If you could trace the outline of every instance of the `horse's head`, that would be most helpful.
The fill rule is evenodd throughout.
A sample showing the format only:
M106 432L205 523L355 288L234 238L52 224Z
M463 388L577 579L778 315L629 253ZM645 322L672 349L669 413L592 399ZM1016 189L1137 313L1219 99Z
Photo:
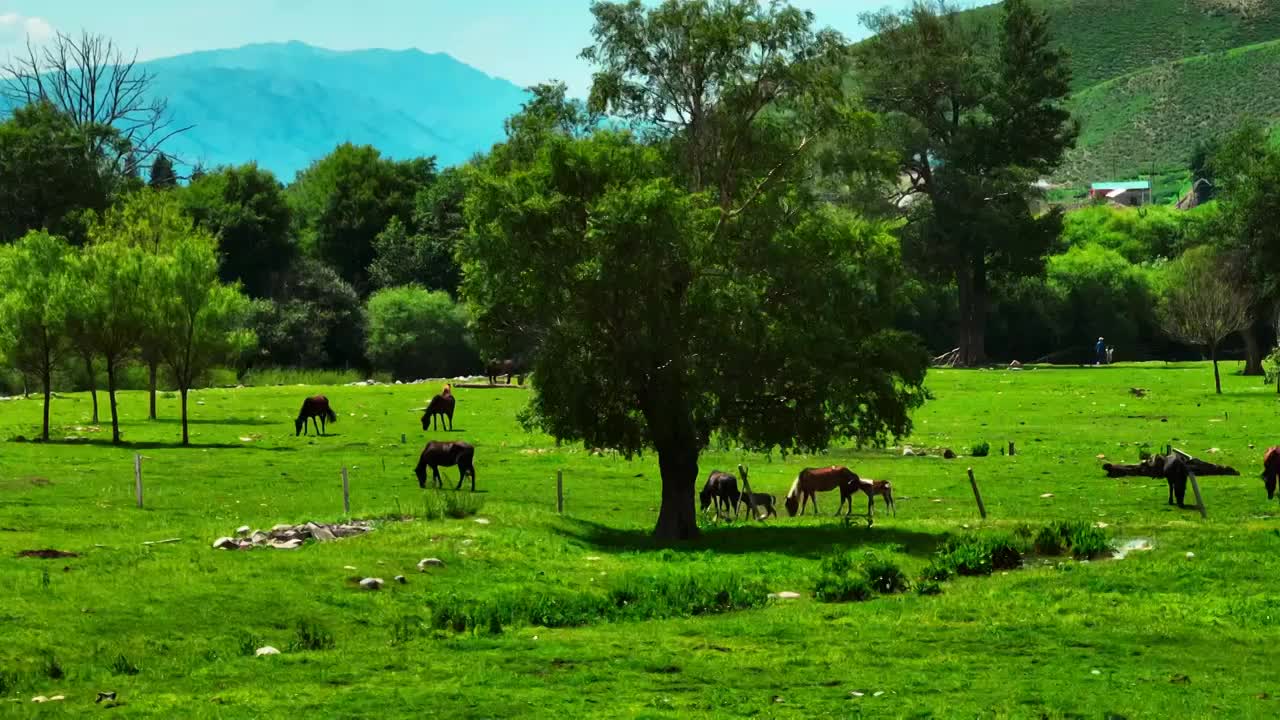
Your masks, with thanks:
M306 424L306 418L300 417L295 420L295 436L299 436L303 429Z
M699 495L700 501L700 509L705 512L709 507L711 503L711 492L709 487L704 487L704 489L700 491Z
M424 411L424 413L421 419L421 425L423 430L425 431L429 429L430 419L430 414L431 408L429 405Z
M798 495L790 495L785 498L784 506L785 505L787 512L790 517L795 517L799 509L800 500Z

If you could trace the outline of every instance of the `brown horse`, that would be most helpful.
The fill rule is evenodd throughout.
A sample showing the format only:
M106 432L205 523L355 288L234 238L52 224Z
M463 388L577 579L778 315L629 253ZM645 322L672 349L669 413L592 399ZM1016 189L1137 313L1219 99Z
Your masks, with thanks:
M1263 469L1262 478L1264 479L1268 500L1272 499L1276 496L1277 490L1280 485L1280 446L1272 446L1265 452L1263 460Z
M878 496L883 498L886 506L896 518L896 507L894 502L891 483L884 480L874 480L866 478L860 478L859 489L868 496L868 517L873 516L874 499Z
M738 517L738 507L741 496L735 476L718 470L713 470L700 493L700 500L701 510L705 512L714 500L717 516L721 514L722 505L726 518L731 505L734 512L734 517Z
M449 431L453 431L452 420L457 401L451 393L451 388L447 383L441 393L431 399L421 419L422 430L435 429L437 419L442 429L447 418Z
M449 442L431 441L425 447L415 468L415 472L421 488L426 488L426 467L431 466L434 481L437 487L443 487L438 466L458 466L460 473L460 478L456 489L460 490L465 479L469 474L471 479L471 491L475 491L476 477L474 465L474 446L464 442Z
M486 369L486 374L490 384L497 384L497 377L501 375L506 375L506 384L510 385L513 374L517 379L517 385L523 385L525 370L523 363L513 359L506 359L504 360L495 360L488 363Z
M815 494L851 485L856 486L858 482L858 476L847 468L839 465L825 468L804 468L799 474L787 494L784 501L789 516L794 517L798 512L802 515L809 501L813 502L815 513L819 513Z
M318 434L325 435L325 422L337 422L338 418L336 413L332 410L326 397L322 395L317 395L304 400L299 414L295 421L295 436L303 434L307 431L307 420L310 419L315 426Z

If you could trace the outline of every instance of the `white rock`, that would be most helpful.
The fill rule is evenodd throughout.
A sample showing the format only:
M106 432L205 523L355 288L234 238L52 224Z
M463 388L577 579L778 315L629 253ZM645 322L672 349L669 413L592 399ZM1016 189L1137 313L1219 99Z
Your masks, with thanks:
M288 530L292 530L294 526L287 524L277 524L271 528L271 532L275 533L278 532L283 532Z
M267 656L280 654L279 650L271 646L264 646L256 650L255 656Z
M776 593L772 594L772 596L781 599L797 599L801 597L799 593L791 591L783 591Z
M303 541L301 539L295 538L285 541L279 541L270 543L272 548L280 550L296 550L301 546Z
M863 697L864 693L856 691L850 691L850 696L855 697Z
M44 696L36 696L31 699L31 702L36 703L43 703L48 701L48 698Z
M1187 559L1191 559L1195 557L1195 553L1190 551L1186 553L1186 557Z
M420 570L424 570L428 567L445 567L445 562L437 558L431 557L433 558L424 558L416 565Z
M599 561L602 559L601 558L597 556L589 556L585 558L585 559L590 562L594 562Z
M251 532L251 528L246 525L240 527L236 530L236 534L241 536L249 534Z
M328 529L322 526L309 526L308 528L312 537L319 542L328 542L336 540L336 536Z
M1090 671L1092 675L1101 675L1101 671L1096 669L1094 669Z
M380 590L383 585L383 580L380 578L363 578L359 584L361 588L368 590Z
M269 541L270 537L267 534L260 531L254 531L250 539L253 544L263 544Z
M353 566L347 565L342 568L345 570L353 571L357 570L357 567Z
M904 447L902 451L902 456L914 456L915 454L914 450L910 447Z
M65 696L61 695L50 696L49 701L61 701L65 700Z
M1045 493L1039 496L1042 498L1050 498L1054 497L1054 493Z
M229 537L223 537L216 540L211 546L215 549L237 549L239 546L235 540Z
M490 520L486 518L475 518L475 522L479 524L485 525L490 524Z
M396 575L394 579L401 584L407 584L407 578L402 575Z
M875 691L877 692L873 693L873 697L879 697L884 695L886 693L883 691Z

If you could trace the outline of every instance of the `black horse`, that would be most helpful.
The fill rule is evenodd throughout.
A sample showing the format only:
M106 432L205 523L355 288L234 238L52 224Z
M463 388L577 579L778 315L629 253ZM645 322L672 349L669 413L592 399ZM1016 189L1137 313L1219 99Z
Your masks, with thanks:
M726 517L731 506L736 518L738 514L738 506L741 496L735 476L713 469L700 493L701 510L706 511L714 500L717 514L721 513L722 506Z
M337 422L338 418L336 413L332 410L326 397L321 394L304 400L299 414L295 421L295 436L303 434L307 431L307 420L310 419L318 434L325 435L325 422Z
M458 466L460 473L460 478L456 489L460 490L465 479L469 474L471 479L471 490L475 492L476 478L474 466L474 446L464 442L450 442L430 441L425 447L415 468L415 472L421 488L426 488L426 467L431 467L436 487L443 487L438 466Z
M750 493L742 492L742 503L749 508L753 505L760 511L764 511L761 517L778 516L775 508L776 502L776 498L774 495L765 493Z
M503 360L493 360L486 365L486 374L490 384L497 384L497 376L506 375L506 384L510 385L513 374L517 379L517 385L523 385L526 369L523 362L515 359L507 359Z
M448 430L453 431L452 420L457 401L452 394L450 386L446 385L442 392L430 401L421 419L422 430L435 429L437 419L442 429L445 424L444 419L448 419Z

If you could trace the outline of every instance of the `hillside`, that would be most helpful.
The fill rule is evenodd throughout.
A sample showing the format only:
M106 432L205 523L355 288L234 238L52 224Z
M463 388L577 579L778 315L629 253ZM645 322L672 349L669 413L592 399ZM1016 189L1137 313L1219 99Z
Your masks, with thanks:
M336 52L290 42L196 53L145 63L145 67L157 77L157 92L168 98L176 123L197 125L194 129L174 140L166 147L186 163L201 162L208 166L255 160L285 181L343 141L372 144L395 158L435 155L442 166L463 162L502 138L503 121L521 106L526 93L514 84L487 75L444 54L379 50Z

